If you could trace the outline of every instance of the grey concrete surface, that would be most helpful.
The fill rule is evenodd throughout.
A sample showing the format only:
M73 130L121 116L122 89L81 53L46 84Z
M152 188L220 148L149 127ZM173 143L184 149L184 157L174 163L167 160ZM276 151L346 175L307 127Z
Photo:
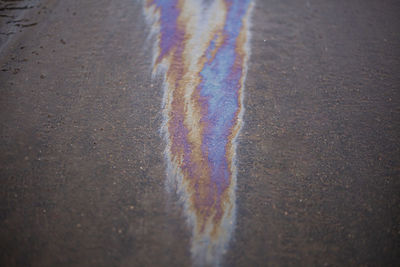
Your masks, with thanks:
M189 233L174 195L168 195L164 188L165 168L162 152L164 145L159 133L161 121L161 81L151 79L151 44L139 1L127 0L66 1L44 0L40 1L1 1L2 6L10 3L31 5L27 10L0 10L1 32L14 32L1 37L0 64L0 121L1 125L0 160L1 193L0 198L0 266L190 266ZM241 133L238 152L237 226L223 266L398 266L400 262L399 100L400 78L400 3L391 0L377 1L258 0L253 15L251 61L246 83L244 128ZM22 27L6 21L23 19L32 26Z

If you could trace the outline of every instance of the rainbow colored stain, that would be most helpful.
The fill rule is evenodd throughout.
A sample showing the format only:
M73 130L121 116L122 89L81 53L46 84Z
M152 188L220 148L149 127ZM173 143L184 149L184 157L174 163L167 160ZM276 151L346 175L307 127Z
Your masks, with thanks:
M145 4L145 13L155 40L153 60L153 74L161 74L164 79L163 113L164 119L162 129L166 144L165 155L167 162L168 189L176 189L184 206L184 211L189 224L193 231L191 249L194 264L202 266L219 265L222 256L226 251L235 223L236 151L236 139L242 126L243 106L243 93L249 55L249 32L251 11L253 6L253 0L147 0Z

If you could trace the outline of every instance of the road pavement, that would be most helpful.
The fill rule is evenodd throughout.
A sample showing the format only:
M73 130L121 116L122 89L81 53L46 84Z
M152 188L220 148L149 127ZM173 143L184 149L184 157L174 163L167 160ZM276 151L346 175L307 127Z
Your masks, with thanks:
M0 262L2 266L190 266L190 233L176 195L165 190L166 165L163 156L165 144L160 134L162 93L162 79L151 77L152 43L142 10L142 2L132 0L4 1L0 3L1 40L0 49L0 121L1 125L0 160L1 191L0 198ZM236 194L236 225L229 248L222 262L222 266L397 266L400 262L399 98L400 88L400 5L397 1L349 0L328 1L306 0L257 0L252 17L251 55L245 88L244 125L238 139L237 159L238 170Z

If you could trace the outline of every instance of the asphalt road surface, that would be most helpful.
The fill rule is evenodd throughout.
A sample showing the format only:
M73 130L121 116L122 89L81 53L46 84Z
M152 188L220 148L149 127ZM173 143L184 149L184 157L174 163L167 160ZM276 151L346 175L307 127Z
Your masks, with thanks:
M74 0L2 1L0 5L0 121L1 125L0 158L0 266L191 266L190 233L175 195L165 191L164 142L160 134L162 91L161 78L151 79L152 43L142 10L142 2L133 0ZM237 213L234 233L222 266L398 266L400 262L400 122L400 2L393 0L258 0L252 16L251 55L246 83L244 124L238 140Z

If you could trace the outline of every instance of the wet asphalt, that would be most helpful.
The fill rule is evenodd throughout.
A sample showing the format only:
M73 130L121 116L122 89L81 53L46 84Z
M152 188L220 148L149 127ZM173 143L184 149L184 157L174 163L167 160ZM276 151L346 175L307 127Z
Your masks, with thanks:
M164 185L165 177L164 144L160 134L162 90L160 78L151 79L151 41L142 12L142 2L132 0L4 1L0 2L0 179L0 266L190 266L190 233L174 194L167 194ZM400 91L400 5L398 1L350 0L325 1L309 0L257 0L253 15L251 57L246 83L244 126L239 137L236 228L223 264L227 266L398 266L400 262L400 143L399 139Z

